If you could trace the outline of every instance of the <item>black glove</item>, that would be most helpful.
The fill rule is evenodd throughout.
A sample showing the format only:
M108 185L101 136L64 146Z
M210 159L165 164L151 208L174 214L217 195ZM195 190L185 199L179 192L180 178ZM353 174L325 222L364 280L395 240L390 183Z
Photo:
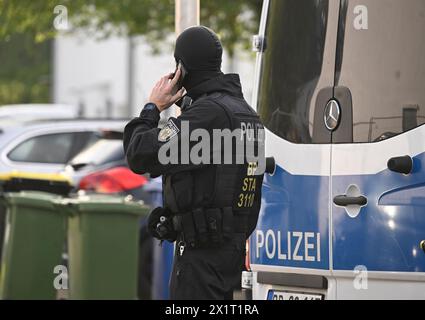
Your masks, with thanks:
M166 240L170 242L174 242L177 238L177 233L174 229L172 219L172 215L171 211L165 208L159 207L151 212L148 218L148 229L151 235L155 238L162 240Z

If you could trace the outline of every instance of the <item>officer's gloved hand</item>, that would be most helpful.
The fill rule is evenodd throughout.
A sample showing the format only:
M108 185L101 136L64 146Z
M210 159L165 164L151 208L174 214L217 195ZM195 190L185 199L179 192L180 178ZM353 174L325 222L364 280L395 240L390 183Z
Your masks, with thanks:
M151 235L155 238L162 240L166 240L170 242L174 242L177 238L177 233L174 229L172 221L172 216L171 212L167 208L158 207L151 212L148 218L148 229Z

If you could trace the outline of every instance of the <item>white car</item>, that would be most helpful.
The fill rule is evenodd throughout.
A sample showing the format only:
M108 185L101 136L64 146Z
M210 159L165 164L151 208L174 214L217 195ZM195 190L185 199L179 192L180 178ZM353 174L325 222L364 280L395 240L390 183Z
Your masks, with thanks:
M79 117L78 110L75 106L63 104L16 104L14 105L6 105L0 106L0 128L4 128L6 126L12 126L19 122L22 122L40 119L70 119Z
M60 173L65 167L66 163L82 150L97 141L110 132L123 131L125 125L128 120L62 120L53 121L47 120L35 121L18 125L19 126L9 127L0 130L0 173L4 173L14 171L38 173Z

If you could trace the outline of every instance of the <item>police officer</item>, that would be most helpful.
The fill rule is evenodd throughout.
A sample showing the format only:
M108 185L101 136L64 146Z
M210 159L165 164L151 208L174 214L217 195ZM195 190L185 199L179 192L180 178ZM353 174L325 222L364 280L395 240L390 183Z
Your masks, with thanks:
M245 256L245 242L256 226L260 208L261 188L263 177L258 161L254 161L244 154L242 161L237 162L236 139L243 143L253 142L258 150L263 140L260 131L263 127L256 113L243 98L239 76L235 74L222 74L221 69L223 49L217 35L205 26L187 28L177 39L174 54L177 66L176 72L161 78L152 91L150 98L139 116L127 124L124 134L124 147L129 166L136 173L150 173L152 177L163 175L164 206L153 210L149 218L149 228L153 236L161 240L176 241L176 250L170 286L171 299L231 299L234 289L238 287ZM224 163L212 160L217 149L212 147L202 163L193 161L192 157L184 164L181 157L191 155L194 142L190 135L197 130L203 130L212 138L215 130L226 130L237 133L232 141L231 161ZM178 118L170 118L162 129L158 128L160 113L175 103L180 106L182 113ZM160 158L161 150L165 145L178 148L177 155L172 163L165 163ZM227 151L219 149L222 162ZM190 149L182 149L186 139ZM183 98L184 89L188 92Z

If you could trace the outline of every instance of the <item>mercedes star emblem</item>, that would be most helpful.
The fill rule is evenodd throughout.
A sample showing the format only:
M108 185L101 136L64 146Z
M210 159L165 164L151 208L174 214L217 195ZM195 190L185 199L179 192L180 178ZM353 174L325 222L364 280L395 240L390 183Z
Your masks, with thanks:
M340 120L341 110L339 104L336 100L330 100L326 106L324 116L324 121L325 125L328 130L333 131L338 127Z

